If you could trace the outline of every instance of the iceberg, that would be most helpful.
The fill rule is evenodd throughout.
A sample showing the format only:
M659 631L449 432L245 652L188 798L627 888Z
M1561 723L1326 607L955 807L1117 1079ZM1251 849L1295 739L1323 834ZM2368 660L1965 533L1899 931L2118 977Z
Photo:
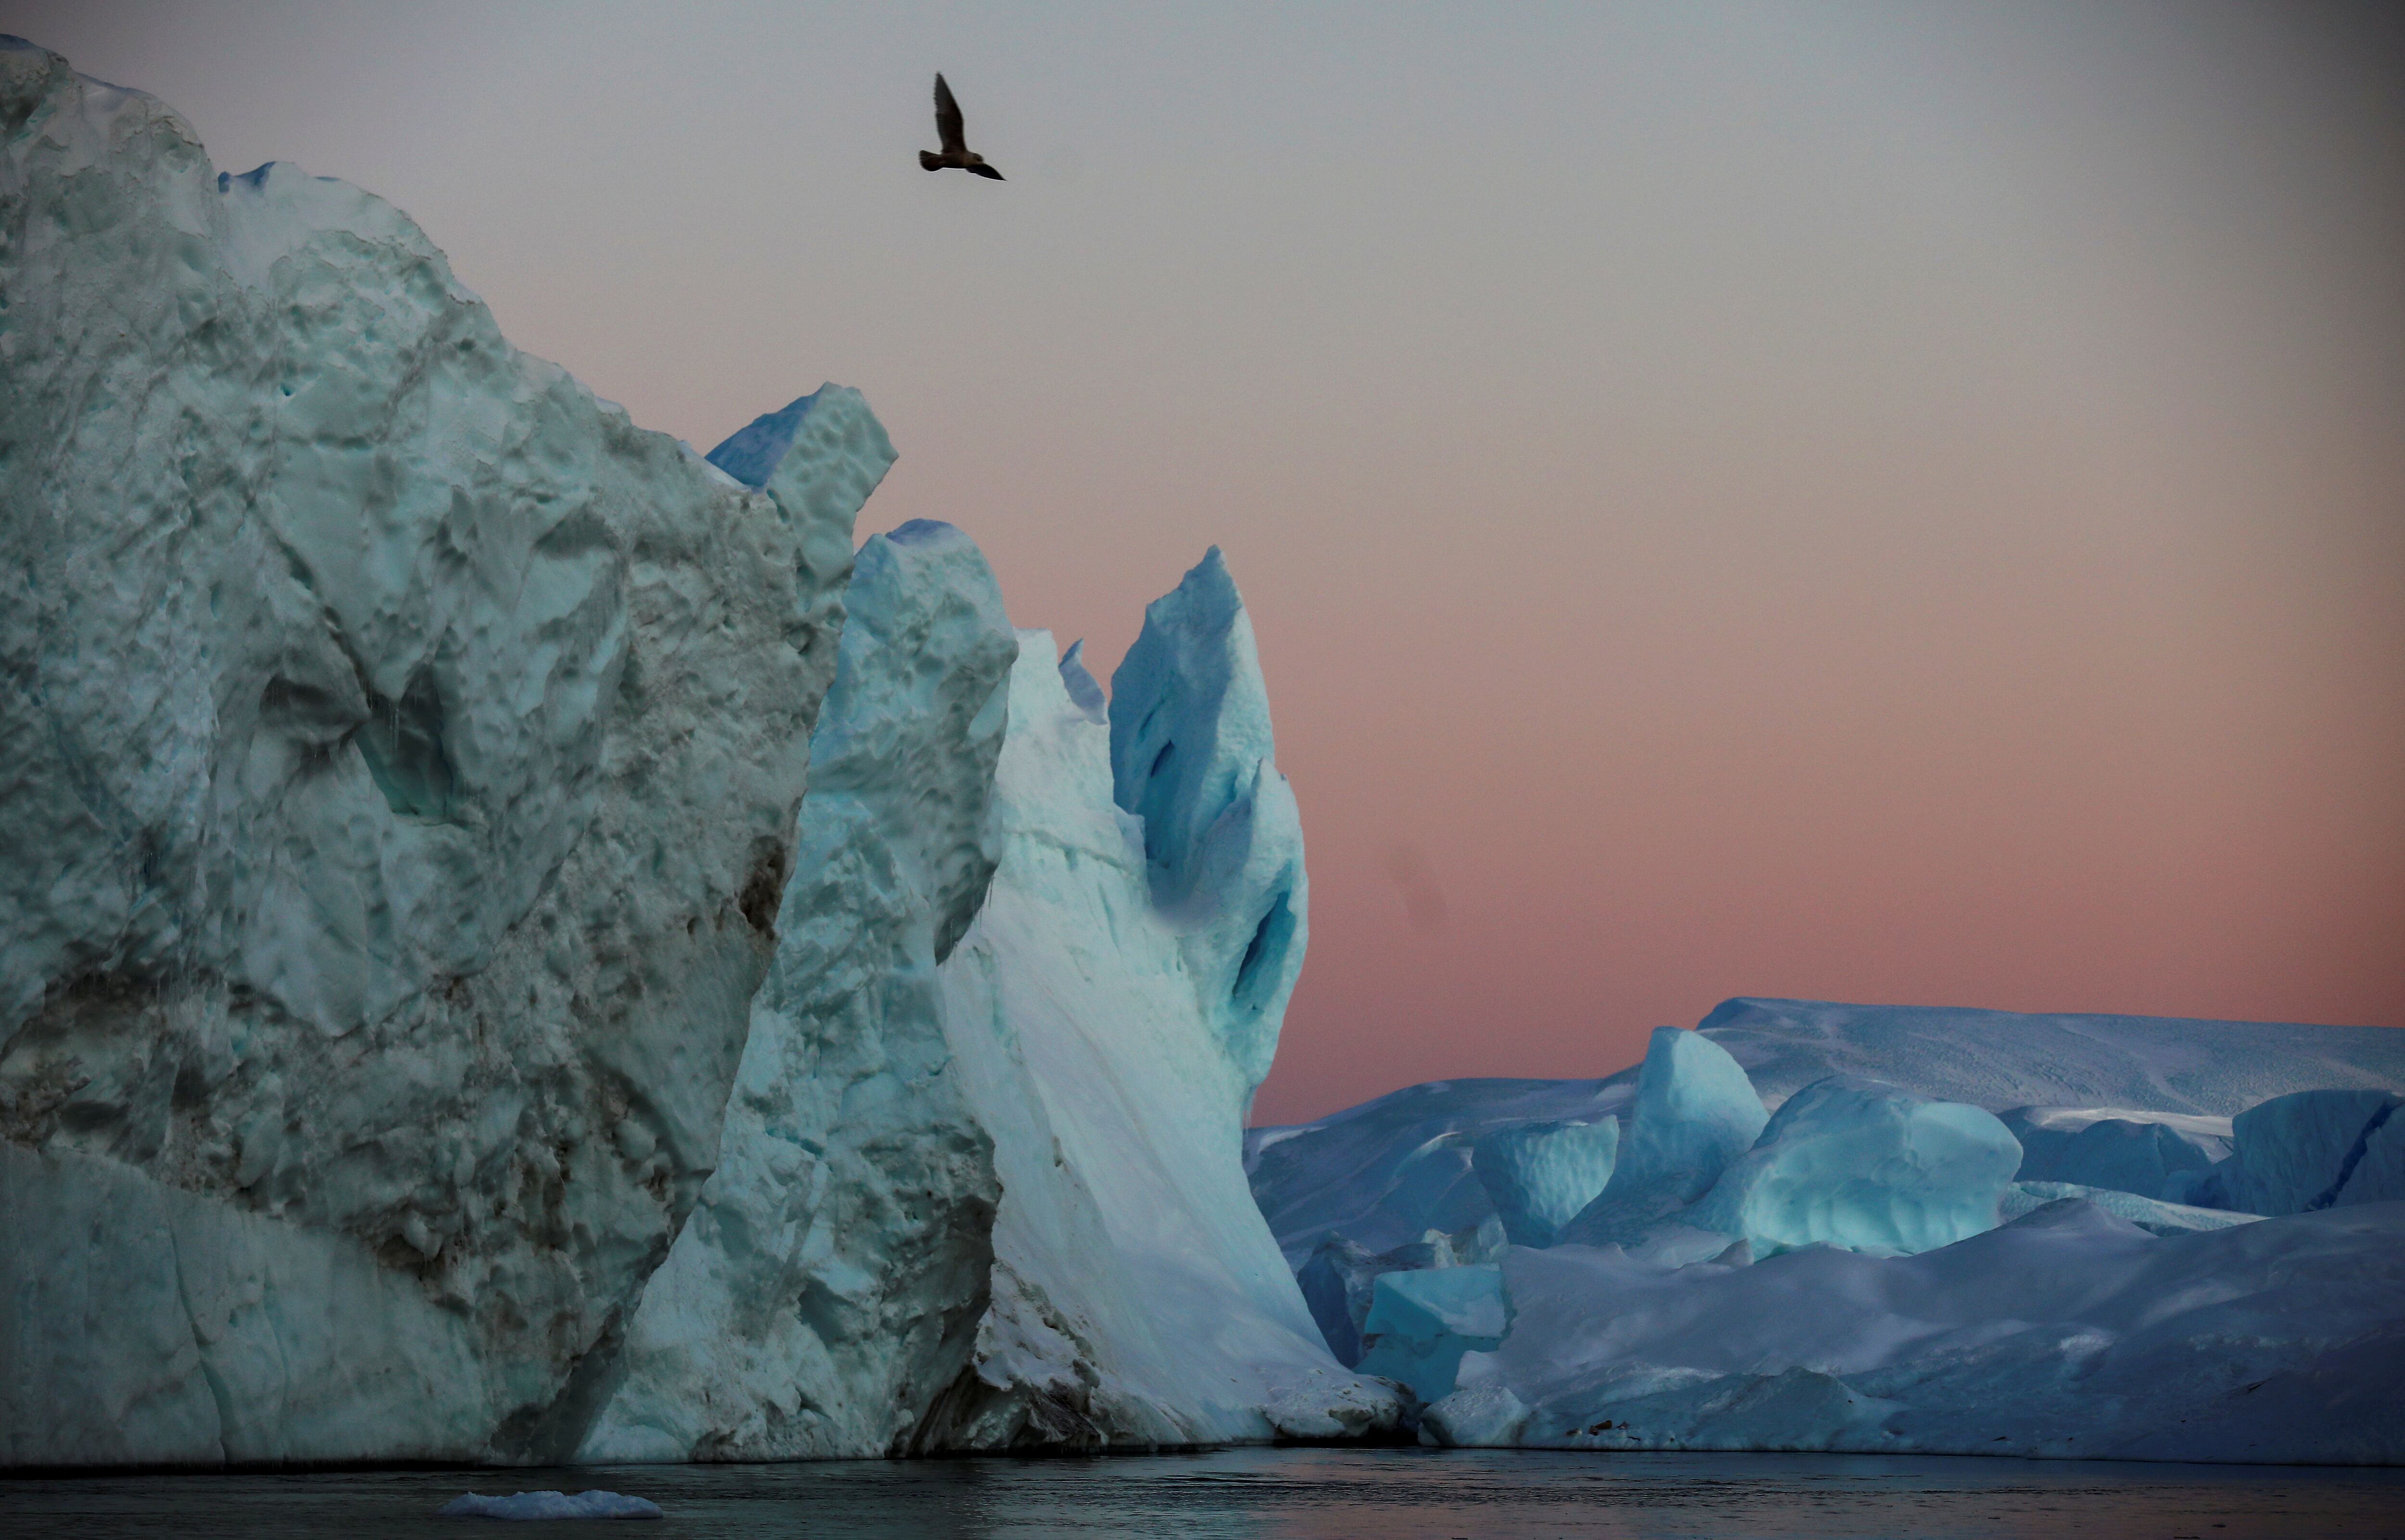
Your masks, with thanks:
M2259 1214L2289 1214L2325 1209L2340 1201L2374 1139L2390 1120L2405 1096L2377 1089L2318 1089L2275 1097L2239 1114L2233 1121L2233 1151L2229 1160L2190 1190L2215 1206ZM2376 1158L2357 1197L2346 1200L2362 1201L2391 1182L2381 1173L2382 1161Z
M1454 1267L1488 1262L1508 1243L1499 1222L1492 1217L1477 1228L1450 1236L1431 1230L1419 1240L1377 1254L1341 1236L1332 1237L1314 1252L1296 1275L1305 1303L1334 1357L1348 1367L1357 1366L1364 1351L1364 1336L1378 1278L1389 1272Z
M0 41L0 291L8 295L0 435L0 761L9 767L0 819L0 1461L13 1465L369 1460L551 1461L572 1454L643 1288L710 1177L756 991L773 954L813 722L835 667L855 514L893 454L858 393L827 386L757 488L738 483L510 343L419 229L388 203L283 162L221 176L187 122L153 98L79 77L55 53Z
M2376 1028L2301 1030L2290 1059L2276 1028L2102 1018L1737 1001L1689 1039L1726 1048L1746 1072L1658 1033L1646 1065L1593 1082L1433 1082L1297 1128L1255 1130L1249 1159L1263 1207L1313 1282L1312 1304L1330 1341L1369 1339L1357 1369L1398 1374L1433 1400L1418 1416L1422 1442L1459 1446L1944 1452L2252 1462L2405 1463L2405 1435L2385 1407L2405 1359L2405 1179L2396 1033ZM1512 1129L1610 1116L1626 1130L1610 1186L1545 1248L1512 1244L1488 1253L1500 1288L1393 1267L1329 1221L1389 1225L1458 1186L1411 1179L1464 1146L1508 1148ZM1747 1146L1661 1115L1654 1168L1689 1185L1721 1161L1702 1197L1673 1208L1650 1196L1604 1236L1580 1233L1631 1170L1631 1148L1670 1085L1691 1078L1683 1104L1742 1111L1737 1084L1761 1074L1777 1107ZM2178 1200L2239 1174L2249 1151L2262 1151L2257 1181L2320 1209L2283 1219ZM1504 1325L1490 1349L1440 1320L1456 1289L1495 1307ZM2166 1196L2027 1175L2033 1171L2168 1187ZM2332 1093L2323 1078L2372 1082Z
M1607 1116L1595 1121L1546 1120L1496 1128L1479 1138L1472 1148L1473 1169L1512 1243L1541 1247L1552 1244L1558 1229L1601 1194L1613 1173L1619 1141L1619 1120Z
M1993 1227L2023 1155L2019 1145L1994 1114L1971 1105L1934 1100L1874 1082L1839 1074L1807 1086L1786 1100L1752 1147L1728 1165L1709 1195L1675 1217L1684 1226L1744 1239L1755 1257L1816 1243L1883 1255L1911 1254L1944 1247Z
M1342 1236L1375 1253L1414 1242L1430 1231L1457 1235L1496 1218L1494 1204L1471 1165L1476 1141L1490 1131L1549 1119L1592 1123L1624 1109L1635 1090L1631 1081L1607 1088L1602 1081L1455 1080L1411 1086L1303 1126L1250 1128L1245 1135L1245 1164L1257 1201L1291 1264L1299 1267L1330 1236Z
M1724 1047L1695 1032L1662 1027L1653 1033L1609 1183L1588 1206L1559 1228L1559 1243L1634 1242L1653 1224L1709 1192L1730 1161L1751 1147L1770 1119L1743 1070Z
M1810 1082L1850 1072L1937 1099L1965 1102L2000 1113L2027 1108L2146 1121L2191 1115L2214 1124L2274 1095L2329 1086L2395 1088L2405 1085L2405 1033L2395 1029L1854 1004L1742 998L1725 1001L1705 1017L1695 1035L1729 1049L1765 1106L1773 1109ZM1248 1130L1245 1160L1257 1197L1293 1266L1299 1267L1333 1233L1377 1253L1413 1240L1430 1228L1455 1234L1491 1217L1494 1205L1471 1169L1470 1149L1484 1134L1526 1122L1628 1117L1641 1065L1594 1080L1448 1080L1408 1087L1305 1125ZM2145 1196L2195 1201L2180 1190Z
M2022 1107L2004 1112L2001 1120L2023 1148L2023 1160L2017 1181L2063 1183L2121 1191L2151 1198L2170 1197L2229 1154L2232 1132L2229 1119L2117 1109Z
M1392 1271L1378 1277L1363 1336L1366 1350L1357 1365L1359 1372L1404 1383L1423 1401L1436 1401L1454 1391L1457 1368L1465 1352L1495 1349L1510 1329L1510 1310L1499 1268L1489 1264L1437 1269Z
M647 1500L596 1489L570 1495L556 1491L520 1492L505 1497L488 1497L473 1493L463 1494L438 1510L438 1517L522 1520L584 1519L659 1519L665 1517L660 1507Z
M633 1317L612 1393L578 1451L584 1463L879 1456L909 1449L930 1401L963 1371L988 1296L997 1183L992 1149L950 1059L936 974L982 903L997 861L991 811L1017 640L988 563L969 538L949 525L916 520L861 546L834 680L811 742L810 791L801 808L775 959L757 994L712 1176Z

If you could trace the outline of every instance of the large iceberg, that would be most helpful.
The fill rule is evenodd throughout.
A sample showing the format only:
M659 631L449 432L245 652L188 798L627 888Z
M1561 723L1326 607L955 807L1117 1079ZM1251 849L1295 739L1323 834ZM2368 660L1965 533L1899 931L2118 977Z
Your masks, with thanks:
M601 1395L626 1322L715 1163L724 1110L779 926L812 721L835 665L854 514L893 454L856 393L830 387L752 487L513 347L407 216L354 188L279 163L220 176L186 122L153 98L79 77L54 53L0 41L0 1358L6 1463L561 1459Z
M1404 1397L1333 1361L1245 1183L1241 1122L1272 1054L1306 941L1307 888L1294 796L1276 768L1249 618L1216 551L1154 608L1108 702L1079 661L1008 626L984 559L957 529L916 521L852 551L851 524L893 452L857 393L829 385L752 422L703 459L511 347L415 225L373 197L281 164L218 177L186 125L150 98L78 78L54 54L0 46L0 831L13 858L0 873L0 1463L680 1461L1330 1437L1397 1426Z

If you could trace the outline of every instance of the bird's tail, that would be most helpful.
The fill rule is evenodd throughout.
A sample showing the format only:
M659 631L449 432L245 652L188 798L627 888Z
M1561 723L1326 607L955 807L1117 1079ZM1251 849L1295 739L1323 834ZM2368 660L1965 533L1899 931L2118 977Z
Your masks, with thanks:
M942 159L935 152L921 150L919 154L919 160L922 168L931 172L940 168Z

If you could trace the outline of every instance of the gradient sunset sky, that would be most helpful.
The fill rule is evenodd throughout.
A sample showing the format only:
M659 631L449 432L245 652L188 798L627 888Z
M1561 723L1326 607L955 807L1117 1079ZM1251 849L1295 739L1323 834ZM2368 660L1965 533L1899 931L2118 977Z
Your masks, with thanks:
M1312 951L1256 1121L1292 1122L1432 1077L1600 1075L1636 1059L1647 1030L1737 995L2405 1025L2405 30L2376 8L2246 4L876 7L8 3L0 24L182 110L227 171L284 158L375 190L415 215L516 343L701 447L828 378L862 387L903 452L861 531L929 516L962 525L992 556L1014 616L1115 663L1152 598L1217 542L1248 597L1310 845ZM919 171L939 67L1006 184Z

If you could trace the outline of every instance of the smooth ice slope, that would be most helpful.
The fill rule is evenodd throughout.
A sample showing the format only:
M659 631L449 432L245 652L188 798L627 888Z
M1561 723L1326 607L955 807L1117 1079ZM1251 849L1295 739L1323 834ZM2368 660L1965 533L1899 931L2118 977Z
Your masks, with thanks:
M1472 1148L1472 1167L1512 1243L1540 1247L1552 1244L1558 1229L1603 1191L1614 1169L1619 1139L1619 1120L1609 1116L1591 1122L1558 1120L1531 1123L1494 1130L1480 1138Z
M992 1305L978 1330L975 1365L935 1406L918 1446L929 1449L1173 1445L1335 1435L1395 1421L1400 1408L1390 1390L1345 1372L1329 1354L1243 1178L1241 1121L1264 1035L1274 1041L1274 1012L1231 1039L1220 987L1192 971L1192 936L1224 933L1227 915L1260 915L1290 877L1251 861L1218 870L1225 889L1196 882L1161 913L1144 824L1113 803L1109 730L1076 702L1046 633L1021 632L995 790L1002 855L982 911L938 973L960 1082L992 1140L1004 1192L993 1232ZM1268 785L1275 770L1258 759L1247 786ZM1197 729L1190 700L1176 719ZM1230 741L1198 730L1188 743ZM1258 694L1258 680L1222 698Z
M1742 1267L1653 1267L1609 1249L1511 1250L1500 1264L1514 1319L1500 1348L1463 1358L1458 1395L1430 1409L1428 1434L1566 1449L1841 1449L2245 1462L2405 1463L2405 1420L2396 1416L2396 1387L2405 1368L2405 1204L2367 1205L2159 1239L2087 1202L2064 1201L1943 1250L1890 1259L1814 1247Z
M965 1365L987 1295L997 1186L988 1142L949 1059L935 974L983 901L996 855L990 815L1016 642L991 570L974 543L952 526L916 520L861 547L835 679L811 744L811 789L802 806L775 961L752 1007L752 1026L711 1179L667 1261L651 1280L628 1334L622 1380L579 1454L586 1462L874 1456L907 1450L928 1405Z
M187 123L153 98L77 77L59 57L13 40L0 46L0 1463L559 1459L575 1447L636 1299L715 1162L722 1115L778 923L811 723L834 666L853 514L893 456L857 394L829 388L754 491L513 347L407 217L360 190L280 163L220 177Z
M1601 1195L1560 1228L1557 1240L1582 1244L1632 1243L1657 1221L1709 1192L1730 1161L1749 1149L1763 1132L1769 1116L1740 1067L1722 1046L1695 1033L1665 1027L1654 1030L1620 1140L1616 1164Z
M1785 1101L1752 1147L1728 1165L1706 1198L1675 1216L1684 1225L1744 1239L1755 1257L1815 1243L1882 1255L1911 1254L1946 1246L1993 1227L2023 1152L1995 1115L1967 1104L1937 1101L1852 1076L1834 1076L1804 1088Z

